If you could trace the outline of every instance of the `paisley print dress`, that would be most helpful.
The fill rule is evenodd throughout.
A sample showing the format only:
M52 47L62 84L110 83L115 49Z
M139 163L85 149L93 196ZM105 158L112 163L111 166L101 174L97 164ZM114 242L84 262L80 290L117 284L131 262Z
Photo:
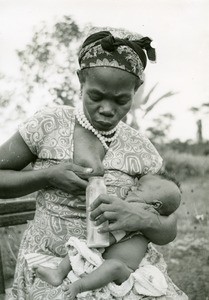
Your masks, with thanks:
M24 255L30 253L40 253L59 257L63 257L68 253L65 244L70 237L75 237L85 239L86 235L86 213L85 200L84 196L74 196L54 188L40 189L36 194L36 211L34 220L29 222L21 243L12 291L9 299L16 299L20 300L31 299L38 300L42 299L46 300L51 299L65 299L61 286L57 287L53 287L47 283L38 278L32 280L32 275L28 268ZM19 131L22 137L29 148L37 157L33 166L34 170L38 170L50 167L63 161L73 161L74 145L74 138L75 118L74 109L67 106L57 106L50 108L46 108L38 112L19 126ZM105 170L105 179L109 193L115 194L124 200L129 190L135 183L135 177L140 174L155 173L161 168L162 160L154 147L146 137L124 123L121 127L119 136L116 140L112 142L104 158L103 163ZM166 266L158 252L150 248L148 257L153 265L159 266L166 274ZM170 294L178 296L182 294L168 278Z

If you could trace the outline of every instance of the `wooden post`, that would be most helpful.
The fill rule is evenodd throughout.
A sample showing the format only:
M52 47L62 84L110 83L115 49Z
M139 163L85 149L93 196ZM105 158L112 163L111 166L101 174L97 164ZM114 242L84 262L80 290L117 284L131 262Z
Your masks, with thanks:
M4 280L3 269L2 260L1 249L1 245L0 247L0 294L4 294L5 292L5 287Z

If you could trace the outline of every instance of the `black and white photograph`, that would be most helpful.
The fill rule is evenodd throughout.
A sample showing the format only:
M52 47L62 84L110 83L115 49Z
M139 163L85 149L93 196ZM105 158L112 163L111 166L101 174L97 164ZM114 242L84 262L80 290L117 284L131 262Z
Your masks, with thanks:
M0 0L0 300L197 300L209 300L209 110L209 22L209 1L202 0Z

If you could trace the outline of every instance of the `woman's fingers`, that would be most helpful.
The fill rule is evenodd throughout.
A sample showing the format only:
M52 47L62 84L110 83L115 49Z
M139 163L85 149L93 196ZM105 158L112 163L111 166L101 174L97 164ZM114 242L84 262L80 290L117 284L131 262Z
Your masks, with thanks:
M117 214L114 212L109 212L107 211L105 212L97 218L95 222L96 226L98 226L105 222L106 221L110 221L108 222L115 221L117 218Z
M72 173L73 174L69 174L69 186L74 189L80 188L84 190L85 189L86 189L88 182L86 180L82 179L78 176L77 175Z
M96 220L99 216L105 212L110 211L114 211L111 205L112 201L111 202L111 197L106 195L100 195L93 203L90 208L91 209L91 213L90 215L92 220Z
M121 230L121 226L120 221L116 221L113 223L109 223L107 226L107 224L99 228L99 232L104 233L113 231L117 230Z
M90 174L94 171L93 170L92 168L86 168L76 164L69 162L71 163L67 163L66 161L65 165L67 170L69 170L79 175L80 173L80 175L85 174Z
M108 204L112 203L112 199L111 198L113 197L103 194L102 194L98 196L91 205L91 210L95 210L97 208L102 204Z

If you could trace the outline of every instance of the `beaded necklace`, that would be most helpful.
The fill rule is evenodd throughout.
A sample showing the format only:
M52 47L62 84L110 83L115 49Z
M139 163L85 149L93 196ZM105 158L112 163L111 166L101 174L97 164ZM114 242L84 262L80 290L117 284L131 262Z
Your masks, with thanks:
M107 146L107 142L109 143L115 140L118 136L119 132L120 122L118 123L116 127L109 131L100 131L94 128L90 123L86 117L83 111L83 107L77 107L75 110L75 115L77 120L82 127L92 132L100 141L106 150L110 149L109 148L108 144ZM113 135L111 134L115 133L114 136L108 138L108 137L105 136Z

